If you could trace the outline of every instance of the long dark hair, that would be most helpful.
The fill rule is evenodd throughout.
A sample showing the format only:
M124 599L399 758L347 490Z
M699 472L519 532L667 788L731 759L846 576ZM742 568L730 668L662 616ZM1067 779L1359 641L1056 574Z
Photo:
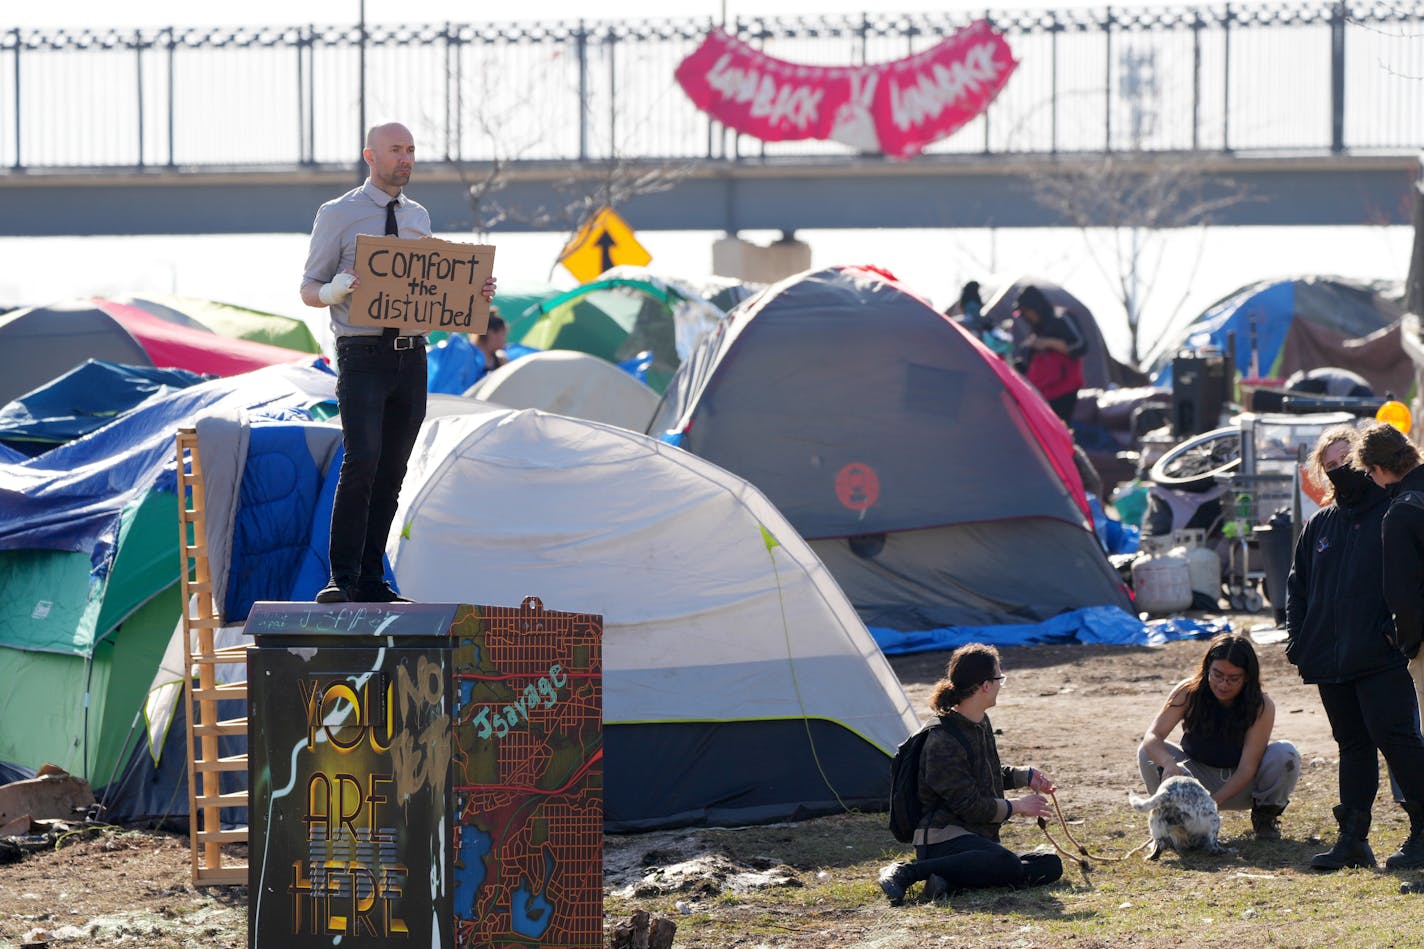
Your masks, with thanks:
M931 710L938 715L944 715L954 706L970 696L985 682L995 677L999 662L999 653L994 646L978 643L970 643L956 649L951 656L946 669L946 675L935 684L930 699Z
M1212 639L1196 674L1188 683L1186 691L1187 702L1183 718L1183 730L1211 735L1215 732L1225 732L1215 737L1241 739L1260 714L1264 706L1259 660L1250 639L1240 633L1222 633ZM1241 693L1230 706L1222 706L1210 688L1208 681L1211 663L1223 661L1242 669L1245 676Z

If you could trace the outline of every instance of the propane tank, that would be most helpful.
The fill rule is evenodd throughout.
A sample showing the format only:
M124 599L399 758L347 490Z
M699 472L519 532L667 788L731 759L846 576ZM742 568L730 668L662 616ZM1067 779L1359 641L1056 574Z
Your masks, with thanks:
M1181 612L1190 608L1193 601L1192 583L1187 558L1174 550L1155 556L1140 558L1133 563L1131 570L1135 604L1138 610L1153 614L1168 614Z

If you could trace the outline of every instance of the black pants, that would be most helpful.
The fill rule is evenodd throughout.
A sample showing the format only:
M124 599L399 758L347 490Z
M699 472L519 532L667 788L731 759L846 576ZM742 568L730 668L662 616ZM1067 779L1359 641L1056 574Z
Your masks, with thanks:
M349 588L376 585L383 579L382 557L395 513L408 459L426 412L426 355L422 340L409 350L394 350L391 340L378 337L343 337L337 340L337 394L342 428L344 453L333 503L329 551L331 577L340 587Z
M1057 853L1036 853L1016 854L997 842L970 832L942 843L916 847L918 859L911 865L913 881L922 881L933 875L943 878L951 891L970 888L1034 886L1053 882L1061 877L1063 868Z
M1046 401L1054 413L1071 429L1071 424L1079 396L1076 390Z
M1378 752L1383 754L1405 801L1424 802L1424 740L1421 736L1412 681L1406 668L1402 667L1343 683L1321 683L1318 688L1340 754L1338 782L1341 805L1360 810L1370 810L1379 789Z

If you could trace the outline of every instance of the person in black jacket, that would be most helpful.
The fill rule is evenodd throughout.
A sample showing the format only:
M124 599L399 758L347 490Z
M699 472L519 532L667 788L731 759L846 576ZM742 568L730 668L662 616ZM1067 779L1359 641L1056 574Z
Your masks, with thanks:
M972 887L1025 886L1050 883L1062 877L1062 862L1055 852L1014 853L999 843L1000 827L1016 814L1034 818L1052 816L1051 804L1043 795L1057 790L1047 775L1037 769L1002 766L987 711L994 706L1005 679L995 647L973 642L952 652L945 677L935 684L929 704L943 724L931 730L921 751L918 785L923 817L915 836L917 861L891 863L880 872L879 883L892 905L900 905L910 885L926 880L925 895L932 899L949 891ZM1005 798L1005 788L1029 788L1031 793L1012 799Z
M1359 439L1354 429L1344 426L1327 430L1316 443L1307 468L1310 476L1323 491L1326 504L1305 526L1296 547L1286 595L1287 655L1307 684L1316 684L1339 749L1339 801L1334 810L1340 833L1332 850L1313 856L1311 866L1321 870L1376 866L1368 840L1372 806L1379 788L1378 754L1383 752L1414 829L1400 850L1385 860L1391 870L1424 866L1424 846L1417 829L1424 818L1424 741L1417 722L1417 707L1405 657L1394 642L1393 626L1380 581L1384 570L1381 529L1389 504L1386 492L1349 461Z
M1030 332L1021 340L1017 366L1025 377L1039 392L1057 416L1067 425L1071 425L1079 390L1084 384L1083 367L1087 344L1078 323L1079 317L1068 311L1058 313L1043 292L1035 286L1025 286L1016 300L1015 316L1027 324Z
M1404 433L1386 423L1371 423L1361 433L1353 460L1355 466L1369 474L1376 483L1390 492L1391 500L1382 529L1384 552L1383 589L1385 600L1393 615L1396 643L1409 660L1418 704L1424 708L1424 657L1419 649L1424 639L1424 468L1420 464L1420 454Z

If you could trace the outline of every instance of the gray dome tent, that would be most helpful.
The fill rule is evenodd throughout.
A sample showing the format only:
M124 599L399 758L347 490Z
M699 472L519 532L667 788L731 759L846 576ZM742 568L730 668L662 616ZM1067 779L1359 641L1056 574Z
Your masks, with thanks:
M903 630L1040 621L1069 609L1101 605L1131 606L1087 523L1082 483L1073 465L1071 438L1036 392L954 323L877 271L834 268L790 278L742 305L687 359L668 387L649 431L744 477L767 495L824 562L867 624Z

